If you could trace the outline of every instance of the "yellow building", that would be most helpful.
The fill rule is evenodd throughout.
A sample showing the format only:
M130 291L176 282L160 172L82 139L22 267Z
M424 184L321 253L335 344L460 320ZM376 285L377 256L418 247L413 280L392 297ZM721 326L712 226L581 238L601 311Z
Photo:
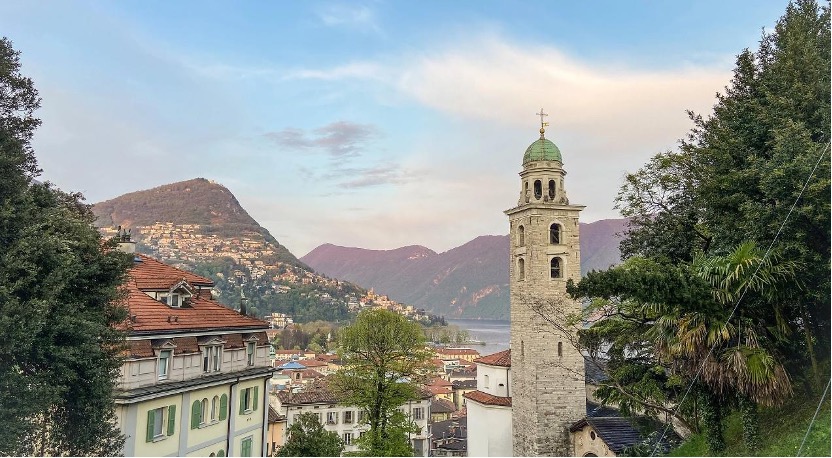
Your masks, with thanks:
M127 343L116 395L116 413L119 426L126 439L123 452L124 456L266 456L267 411L267 384L272 372L268 357L269 344L265 332L269 323L237 313L212 300L210 291L213 286L211 280L168 266L144 255L137 255L127 283L129 317L124 326L127 336ZM125 251L131 251L131 242L122 242Z

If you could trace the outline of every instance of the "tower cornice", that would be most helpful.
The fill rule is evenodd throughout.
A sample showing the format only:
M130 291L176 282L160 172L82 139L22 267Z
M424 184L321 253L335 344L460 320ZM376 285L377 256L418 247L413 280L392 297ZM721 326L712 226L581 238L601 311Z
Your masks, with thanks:
M504 211L504 214L509 216L531 209L537 209L550 211L551 210L576 211L579 212L587 207L583 205L569 205L545 203L529 203L509 209Z

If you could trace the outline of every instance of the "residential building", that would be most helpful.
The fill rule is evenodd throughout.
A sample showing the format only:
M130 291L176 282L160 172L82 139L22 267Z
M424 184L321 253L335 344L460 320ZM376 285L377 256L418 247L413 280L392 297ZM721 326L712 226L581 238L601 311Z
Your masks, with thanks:
M134 253L134 262L125 285L129 317L123 325L127 341L115 399L118 426L126 438L123 451L124 456L264 456L267 420L267 382L273 370L268 361L269 344L264 333L269 323L237 313L212 300L210 290L214 286L211 280L164 264L147 256ZM135 251L132 242L122 242L122 250L129 252Z
M345 445L345 452L352 452L357 450L356 444L352 443L370 428L364 420L365 411L355 406L347 406L339 404L339 400L322 384L296 393L285 391L280 392L272 398L276 410L287 418L287 428L291 427L301 413L311 412L315 414L326 430L335 432L341 437ZM431 402L429 393L425 393L420 399L402 406L401 410L412 419L420 430L410 438L416 456L428 456L430 445L429 417Z
M285 442L286 432L286 418L284 415L280 415L270 404L268 410L268 431L266 443L266 456L275 456L276 453Z
M467 418L463 416L457 419L449 419L444 421L434 422L431 426L431 456L457 457L468 456L468 449Z

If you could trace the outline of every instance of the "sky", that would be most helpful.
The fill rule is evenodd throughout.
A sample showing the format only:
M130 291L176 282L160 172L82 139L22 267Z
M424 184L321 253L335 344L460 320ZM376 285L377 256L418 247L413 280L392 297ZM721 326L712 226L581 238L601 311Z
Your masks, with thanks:
M32 142L45 179L66 191L82 192L89 203L200 176L225 185L256 220L299 257L323 243L385 250L418 243L441 253L481 235L508 233L508 219L502 212L518 203L522 154L539 135L541 107L549 116L546 136L561 149L570 203L586 205L581 222L620 217L613 203L626 173L635 172L656 153L676 148L692 126L686 110L706 115L730 80L736 55L746 48L756 49L764 29L770 32L787 5L786 0L622 1L314 1L296 2L132 1L55 1L7 0L0 2L0 32L21 52L22 72L32 78L43 100L39 115L43 122Z

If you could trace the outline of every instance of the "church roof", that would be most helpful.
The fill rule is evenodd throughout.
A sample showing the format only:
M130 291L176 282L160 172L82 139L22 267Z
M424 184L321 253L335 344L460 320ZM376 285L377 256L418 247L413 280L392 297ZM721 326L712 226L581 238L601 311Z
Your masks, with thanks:
M492 395L478 390L469 392L463 394L463 397L477 402L484 405L511 407L512 405L512 397L504 397Z
M541 132L541 137L528 146L523 157L523 165L536 161L555 161L562 162L562 158L560 150L553 142L545 138Z

